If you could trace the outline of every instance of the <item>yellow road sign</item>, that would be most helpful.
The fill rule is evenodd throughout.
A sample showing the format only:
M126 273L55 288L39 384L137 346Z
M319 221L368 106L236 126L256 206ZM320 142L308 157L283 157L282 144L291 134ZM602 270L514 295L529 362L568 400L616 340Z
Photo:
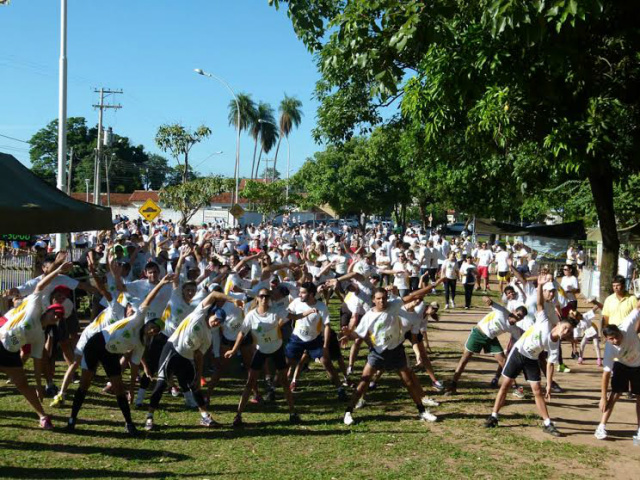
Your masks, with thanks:
M243 216L245 212L243 208L238 204L237 203L233 205L229 211L235 218L239 218Z
M140 215L150 222L154 220L158 216L162 210L153 200L147 199L145 203L140 207L139 211Z

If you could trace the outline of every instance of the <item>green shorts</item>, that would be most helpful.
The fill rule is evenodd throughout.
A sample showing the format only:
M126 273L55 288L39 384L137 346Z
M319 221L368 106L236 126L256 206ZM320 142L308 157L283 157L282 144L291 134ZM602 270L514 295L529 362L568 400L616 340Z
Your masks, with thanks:
M478 354L483 352L489 354L496 354L503 353L503 350L499 341L497 338L491 339L488 337L480 330L475 326L470 333L464 348L470 352Z

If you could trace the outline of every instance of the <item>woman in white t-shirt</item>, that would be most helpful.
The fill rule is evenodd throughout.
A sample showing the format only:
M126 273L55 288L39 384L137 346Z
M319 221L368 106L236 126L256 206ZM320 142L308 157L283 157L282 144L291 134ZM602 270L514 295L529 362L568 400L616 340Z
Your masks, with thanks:
M445 299L445 309L451 308L455 308L455 301L456 287L459 270L458 264L456 260L454 252L451 252L447 258L442 264L441 271L441 275L444 279Z
M416 257L415 253L412 249L406 250L406 264L408 267L410 272L409 283L409 288L410 292L417 290L419 285L420 275L420 263Z
M393 265L392 272L394 276L394 280L393 284L399 291L400 297L408 296L410 285L410 279L412 268L407 259L405 252L402 251L398 253L398 260Z
M574 269L573 265L568 264L563 266L563 275L560 280L560 285L564 291L564 295L567 301L565 308L568 310L573 310L577 309L577 301L576 294L581 292L580 291L578 280L574 274Z
M472 297L476 280L477 270L472 257L465 257L460 268L459 275L464 288L465 302L465 309L469 309L471 306Z

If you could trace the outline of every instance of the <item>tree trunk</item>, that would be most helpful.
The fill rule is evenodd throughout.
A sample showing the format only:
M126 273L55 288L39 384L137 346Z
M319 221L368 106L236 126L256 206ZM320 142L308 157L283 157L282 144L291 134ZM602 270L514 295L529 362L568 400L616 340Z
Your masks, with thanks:
M184 169L182 177L182 183L184 184L187 182L188 178L188 151L185 151Z
M263 148L261 147L256 166L255 174L255 178L256 180L259 176L259 168L261 160L261 157L263 152Z
M275 177L276 168L279 149L283 135L282 132L278 139L278 143L277 143L275 155L273 165L273 176Z
M613 200L613 177L610 163L606 161L601 161L594 164L588 176L599 222L603 246L601 265L598 265L600 273L600 298L602 302L611 291L611 283L613 278L617 273L620 243L617 230Z
M253 181L254 177L254 170L256 157L257 151L258 136L256 136L254 146L254 150L252 162L251 173L251 177L250 177Z

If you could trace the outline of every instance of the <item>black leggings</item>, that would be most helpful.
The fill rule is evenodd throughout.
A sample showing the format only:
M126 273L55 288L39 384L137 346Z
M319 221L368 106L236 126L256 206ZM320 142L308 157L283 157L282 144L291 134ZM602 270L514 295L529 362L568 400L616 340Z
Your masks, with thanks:
M472 295L473 295L474 287L474 283L469 284L465 283L464 285L465 303L465 307L471 307Z
M155 375L158 371L160 360L164 347L167 342L168 338L164 333L159 333L158 335L154 336L144 355L144 360L151 375ZM145 390L149 387L151 380L146 374L146 372L143 372L140 378L140 387Z
M444 281L445 291L445 300L448 305L450 299L452 300L450 301L455 301L456 290L456 286L457 280L453 279L447 279Z
M160 363L158 380L151 396L149 406L155 409L158 407L161 398L168 385L167 381L172 375L176 376L179 385L183 392L191 391L198 407L205 407L205 401L199 386L195 383L196 377L196 370L193 361L186 358L179 354L175 349L172 343L167 342L162 351Z

